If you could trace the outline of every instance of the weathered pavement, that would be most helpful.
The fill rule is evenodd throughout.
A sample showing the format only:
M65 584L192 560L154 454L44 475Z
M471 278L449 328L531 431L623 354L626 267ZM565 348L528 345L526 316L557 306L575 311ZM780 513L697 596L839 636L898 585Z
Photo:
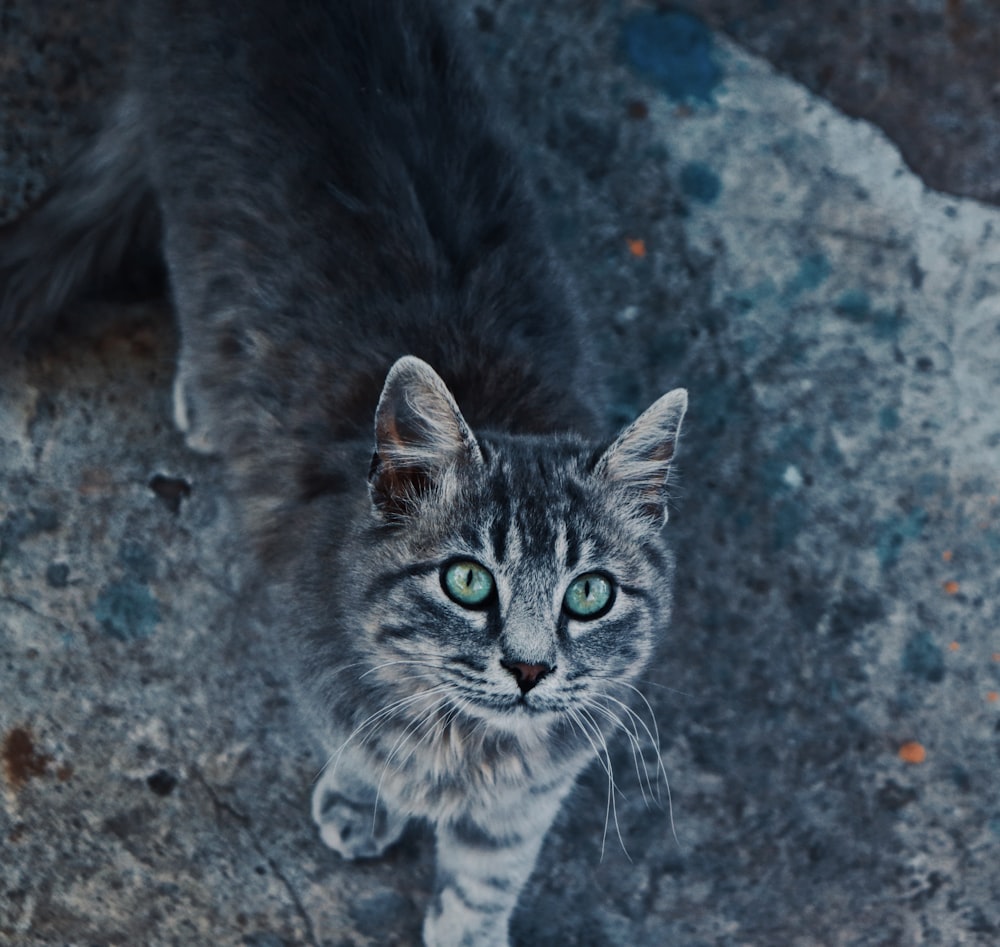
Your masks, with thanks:
M1000 209L926 190L878 130L843 116L758 60L689 21L653 14L645 4L461 3L491 84L506 102L552 223L552 240L576 277L607 359L619 417L629 416L671 385L688 386L692 400L671 527L679 558L677 616L643 689L655 707L677 838L665 807L645 804L627 741L615 749L617 823L605 828L607 778L595 764L556 827L514 922L518 944L828 945L995 944L1000 941L1000 419ZM432 839L417 829L382 862L349 866L319 845L307 816L309 788L320 762L296 716L282 664L280 619L266 628L243 605L242 569L220 466L186 451L168 420L173 336L164 306L143 307L136 327L0 366L0 944L413 945L430 883ZM73 6L19 4L4 12L2 199L11 211L43 182L70 115L103 84L124 39L99 20L75 23Z

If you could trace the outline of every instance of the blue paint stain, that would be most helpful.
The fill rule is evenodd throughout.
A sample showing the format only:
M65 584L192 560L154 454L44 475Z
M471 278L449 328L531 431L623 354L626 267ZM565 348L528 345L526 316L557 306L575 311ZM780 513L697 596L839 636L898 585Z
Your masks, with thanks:
M901 423L898 411L895 407L889 406L884 406L879 411L878 417L880 429L885 432L889 432L897 430Z
M934 683L940 682L945 674L945 664L942 650L934 641L931 635L925 631L921 631L912 636L905 646L902 658L902 665L905 671L924 680Z
M841 295L834 305L835 312L855 322L862 322L867 320L871 311L871 300L863 290L848 290Z
M700 19L685 13L673 11L662 13L644 12L631 17L625 24L623 30L623 42L625 53L633 68L656 83L675 101L711 101L713 89L721 79L721 71L712 56L713 40L711 31Z
M119 640L128 642L146 638L153 634L160 620L158 604L147 586L130 577L107 585L100 594L94 608L94 616L106 633Z
M802 531L805 525L800 504L793 501L784 501L777 504L772 514L771 525L772 530L771 543L773 550L779 551L791 545Z
M892 340L897 336L903 321L902 313L898 311L878 310L873 314L873 329L876 337L884 341Z
M126 569L133 577L141 581L148 581L156 577L156 562L152 554L140 544L131 540L125 540L119 550L119 558Z
M746 289L737 291L730 296L729 300L742 312L749 312L762 303L774 297L777 291L775 285L771 279L765 279Z
M706 165L700 162L689 162L681 169L679 181L683 193L688 197L701 203L710 204L716 200L721 191L721 182L718 176Z
M985 534L985 541L994 554L1000 555L1000 532L995 531L991 531Z
M898 561L903 546L906 541L916 539L921 536L928 517L926 511L918 507L904 517L893 517L881 525L876 544L876 551L883 568L889 568Z
M821 252L804 257L801 261L798 271L785 288L784 295L787 301L802 293L814 290L824 283L831 273L831 266L829 261Z
M839 315L853 322L870 326L876 338L885 341L895 339L903 323L903 315L901 310L894 311L885 309L873 310L871 301L867 293L857 288L843 293L834 304L834 311Z

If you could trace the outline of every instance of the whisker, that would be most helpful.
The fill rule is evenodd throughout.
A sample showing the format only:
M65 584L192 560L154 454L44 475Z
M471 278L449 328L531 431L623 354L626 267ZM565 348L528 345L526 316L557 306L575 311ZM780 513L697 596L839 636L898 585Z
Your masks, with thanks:
M652 787L647 764L640 745L637 732L629 729L623 720L609 708L605 707L592 698L587 698L585 702L587 706L592 708L614 724L615 728L623 731L628 739L633 758L637 778L644 802L649 809L651 799L655 795ZM640 770L640 757L642 761L642 766ZM649 792L648 798L646 790L648 786Z
M661 752L658 739L658 732L654 733L640 716L628 705L607 693L600 693L600 697L614 703L624 710L632 726L632 732L638 742L639 734L636 723L640 725L653 749L656 759L656 764L654 768L657 778L657 785L656 796L659 801L659 779L662 771L665 780L666 775L663 765ZM645 757L643 753L643 760L645 765ZM653 792L651 784L649 791Z
M440 707L448 702L446 697L441 697L434 701L431 707L409 724L398 738L386 758L376 789L375 801L373 808L373 834L376 826L378 804L380 799L382 786L390 764L398 751L408 738L423 726L428 720L432 720ZM397 771L402 768L412 755L412 750L403 761L397 767Z
M607 743L597 722L586 709L579 708L576 710L589 725L602 746L605 759L607 763L607 770L609 781L609 802L608 807L613 818L617 836L622 850L630 862L631 858L623 839L617 814L617 804L615 798L615 793L624 796L614 779L613 772L613 765ZM602 860L605 851L604 843L602 839ZM607 824L607 811L606 813L605 839Z
M568 708L568 715L574 725L578 726L581 732L590 744L598 760L610 777L610 773L582 719L576 709ZM610 819L611 799L611 787L609 783L604 826L602 834L601 853L600 860L603 861L605 851L607 834Z
M688 692L675 688L647 679L638 679L638 683L656 687L669 693L678 695L690 700L694 698L694 695Z
M321 768L314 779L314 783L332 763L335 769L348 745L353 741L355 737L367 728L375 726L375 731L367 735L362 743L366 742L386 719L405 707L428 696L448 689L450 685L446 684L440 684L433 687L398 699L371 714L363 720L330 756Z
M440 665L427 661L420 661L413 659L400 659L398 660L388 661L371 667L357 678L359 681L371 674L391 666L398 665L410 665L430 668L435 671L440 671Z
M615 782L613 774L613 765L607 743L599 726L587 710L581 710L583 715L592 725L604 749L605 756L608 764L611 798L611 807L617 836L622 849L630 863L632 860L623 839L617 814L617 803L615 797L615 791L624 798L624 794Z
M627 687L640 697L648 711L653 724L652 734L644 720L623 702L606 693L601 695L623 707L633 719L641 724L652 742L657 759L657 782L662 773L667 796L668 815L672 834L676 844L680 847L680 843L676 830L669 779L663 761L658 726L655 714L649 701L639 689L630 683L623 681L613 681L612 683Z

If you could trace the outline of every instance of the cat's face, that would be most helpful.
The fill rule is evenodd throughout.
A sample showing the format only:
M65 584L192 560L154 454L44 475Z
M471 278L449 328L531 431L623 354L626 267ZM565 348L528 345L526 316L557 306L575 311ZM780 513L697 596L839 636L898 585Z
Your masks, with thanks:
M399 694L413 695L415 707L460 713L518 733L552 721L554 715L576 715L585 730L588 718L614 712L669 621L671 564L658 539L665 516L665 481L683 410L683 394L665 397L602 454L572 437L473 437L443 385L424 364L412 359L388 381L379 414L376 457L371 480L375 512L366 546L371 557L364 567L378 593L364 598L362 622L370 646L371 674Z
M376 530L377 568L384 578L380 599L368 603L367 629L378 649L373 664L386 663L376 674L406 690L435 691L442 704L505 728L520 729L551 715L589 708L596 714L604 693L625 699L624 689L648 659L655 640L669 621L669 563L652 530L638 527L613 490L590 470L591 452L575 441L535 438L479 442L483 462L462 470L451 470L406 521Z

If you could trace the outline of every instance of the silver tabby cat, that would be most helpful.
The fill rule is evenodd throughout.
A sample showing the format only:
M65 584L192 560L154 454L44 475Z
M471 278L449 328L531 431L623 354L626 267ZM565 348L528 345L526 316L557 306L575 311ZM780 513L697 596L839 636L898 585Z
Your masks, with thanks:
M423 0L141 0L127 85L102 128L40 205L0 232L0 335L11 345L47 336L72 300L164 262L181 331L175 414L191 446L216 452L228 465L241 520L280 607L281 635L296 642L303 703L329 755L311 806L324 841L346 858L377 856L414 817L430 820L437 837L437 882L422 934L427 946L506 944L508 921L554 817L579 773L629 717L635 681L669 624L672 561L663 541L668 477L687 400L683 389L663 396L616 438L602 438L600 419L607 414L587 350L588 332L546 248L517 160L442 12Z

